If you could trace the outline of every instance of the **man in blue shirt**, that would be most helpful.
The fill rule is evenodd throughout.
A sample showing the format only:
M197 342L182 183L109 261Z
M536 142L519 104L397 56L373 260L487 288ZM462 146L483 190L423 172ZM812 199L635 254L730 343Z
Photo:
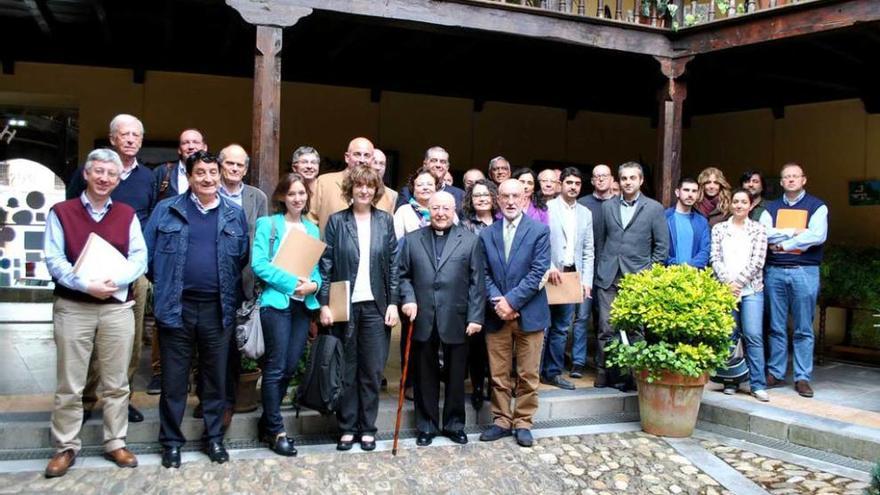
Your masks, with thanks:
M675 191L677 200L675 206L667 209L665 213L670 236L670 246L666 265L672 265L687 264L702 269L708 265L710 253L710 243L711 233L708 222L705 217L693 211L693 207L699 194L699 184L693 178L681 178Z
M769 299L770 317L770 354L767 363L768 370L767 383L768 388L784 385L788 362L787 350L788 344L787 322L790 313L793 325L793 363L795 390L803 397L813 397L813 391L810 385L812 370L814 344L813 321L819 286L819 269L823 256L823 248L828 228L828 208L822 200L807 193L804 188L808 179L798 163L789 163L783 166L781 173L781 184L784 190L782 197L767 204L759 220L767 228L768 252L766 261L765 296Z

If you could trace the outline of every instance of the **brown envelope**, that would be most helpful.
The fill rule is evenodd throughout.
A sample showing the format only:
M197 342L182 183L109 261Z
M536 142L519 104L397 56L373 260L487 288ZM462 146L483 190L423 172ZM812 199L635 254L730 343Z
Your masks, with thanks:
M800 229L805 229L808 224L808 213L806 210L792 209L779 209L777 213L776 226L777 229L789 228ZM801 254L803 251L795 249L796 250L786 251L787 254Z
M318 262L325 249L326 244L319 240L296 228L291 228L282 240L273 259L272 264L300 278L309 280L313 269Z
M349 321L350 297L350 281L331 282L329 297L329 305L333 318L334 323L339 322L345 322Z
M562 281L559 285L553 285L548 281L545 287L547 294L549 305L570 304L578 304L583 302L583 287L580 280L580 274L577 272L564 272L560 274Z

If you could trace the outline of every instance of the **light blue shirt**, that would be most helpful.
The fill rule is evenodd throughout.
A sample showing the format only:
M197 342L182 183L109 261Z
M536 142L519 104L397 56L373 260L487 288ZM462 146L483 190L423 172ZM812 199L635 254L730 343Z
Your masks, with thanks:
M759 222L767 229L768 244L778 244L785 251L799 250L804 251L809 248L823 243L827 240L828 222L828 209L826 205L822 205L810 216L806 230L799 234L795 234L795 229L791 228L778 229L773 227L773 219L768 211L762 212ZM784 205L793 206L802 200L807 191L803 190L794 201L790 201L784 194L782 198Z
M640 192L638 192L635 198L630 202L626 201L621 193L619 198L620 202L620 207L621 221L623 228L626 228L633 217L636 211L637 203L640 198Z
M221 183L219 190L220 195L228 199L236 204L240 207L242 206L242 197L244 186L240 185L237 193L233 193L229 192L227 188Z
M682 213L675 211L673 215L675 230L675 238L671 239L675 246L675 264L687 264L691 261L693 252L693 242L694 234L693 227L691 223L691 215L694 213Z
M67 258L65 251L65 242L63 228L54 210L50 210L46 220L46 229L44 239L44 255L50 275L65 287L85 293L90 280L83 280L73 272L73 265ZM120 288L128 285L145 273L147 266L147 249L138 219L136 215L132 219L129 232L129 243L128 262L126 269L116 275L113 281ZM80 200L88 213L96 222L100 222L109 211L112 205L112 200L108 198L107 202L102 209L96 210L90 202L85 192L80 195Z

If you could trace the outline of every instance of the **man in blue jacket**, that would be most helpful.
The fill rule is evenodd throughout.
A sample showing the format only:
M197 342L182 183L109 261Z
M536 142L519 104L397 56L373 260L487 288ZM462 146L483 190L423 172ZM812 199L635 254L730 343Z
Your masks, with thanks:
M153 284L154 314L161 337L159 341L162 371L162 390L160 400L160 442L163 446L162 464L166 467L180 467L180 447L187 441L180 430L186 403L186 388L194 351L198 348L199 377L205 427L205 450L213 462L222 463L229 459L222 442L227 360L236 311L242 300L241 273L248 261L248 228L244 210L218 194L220 171L216 158L204 151L198 151L186 159L186 171L190 184L190 192L161 201L156 207L144 231L149 253L148 276Z
M498 205L504 217L482 231L480 237L486 258L486 283L490 306L486 309L485 325L491 377L493 426L481 434L480 441L492 441L514 434L519 446L531 447L534 441L530 432L538 405L539 368L545 329L550 325L550 314L546 292L541 286L542 278L550 267L549 228L523 214L524 187L517 179L507 179L498 187ZM509 377L514 356L516 360L516 380ZM510 406L515 386L515 406Z
M700 269L704 268L709 264L711 231L707 219L700 214L693 211L693 207L699 194L699 185L693 178L681 178L675 191L677 200L675 206L667 209L665 213L670 237L670 245L666 265L672 265L687 264Z

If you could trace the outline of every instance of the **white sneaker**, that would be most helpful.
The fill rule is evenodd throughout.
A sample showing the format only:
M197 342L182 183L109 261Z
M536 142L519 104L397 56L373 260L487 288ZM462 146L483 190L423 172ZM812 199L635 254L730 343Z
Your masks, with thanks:
M755 390L751 392L751 395L761 402L768 402L770 399L768 394L766 390Z
M723 389L723 393L727 395L732 395L736 394L738 387L737 387L733 385L725 385Z

